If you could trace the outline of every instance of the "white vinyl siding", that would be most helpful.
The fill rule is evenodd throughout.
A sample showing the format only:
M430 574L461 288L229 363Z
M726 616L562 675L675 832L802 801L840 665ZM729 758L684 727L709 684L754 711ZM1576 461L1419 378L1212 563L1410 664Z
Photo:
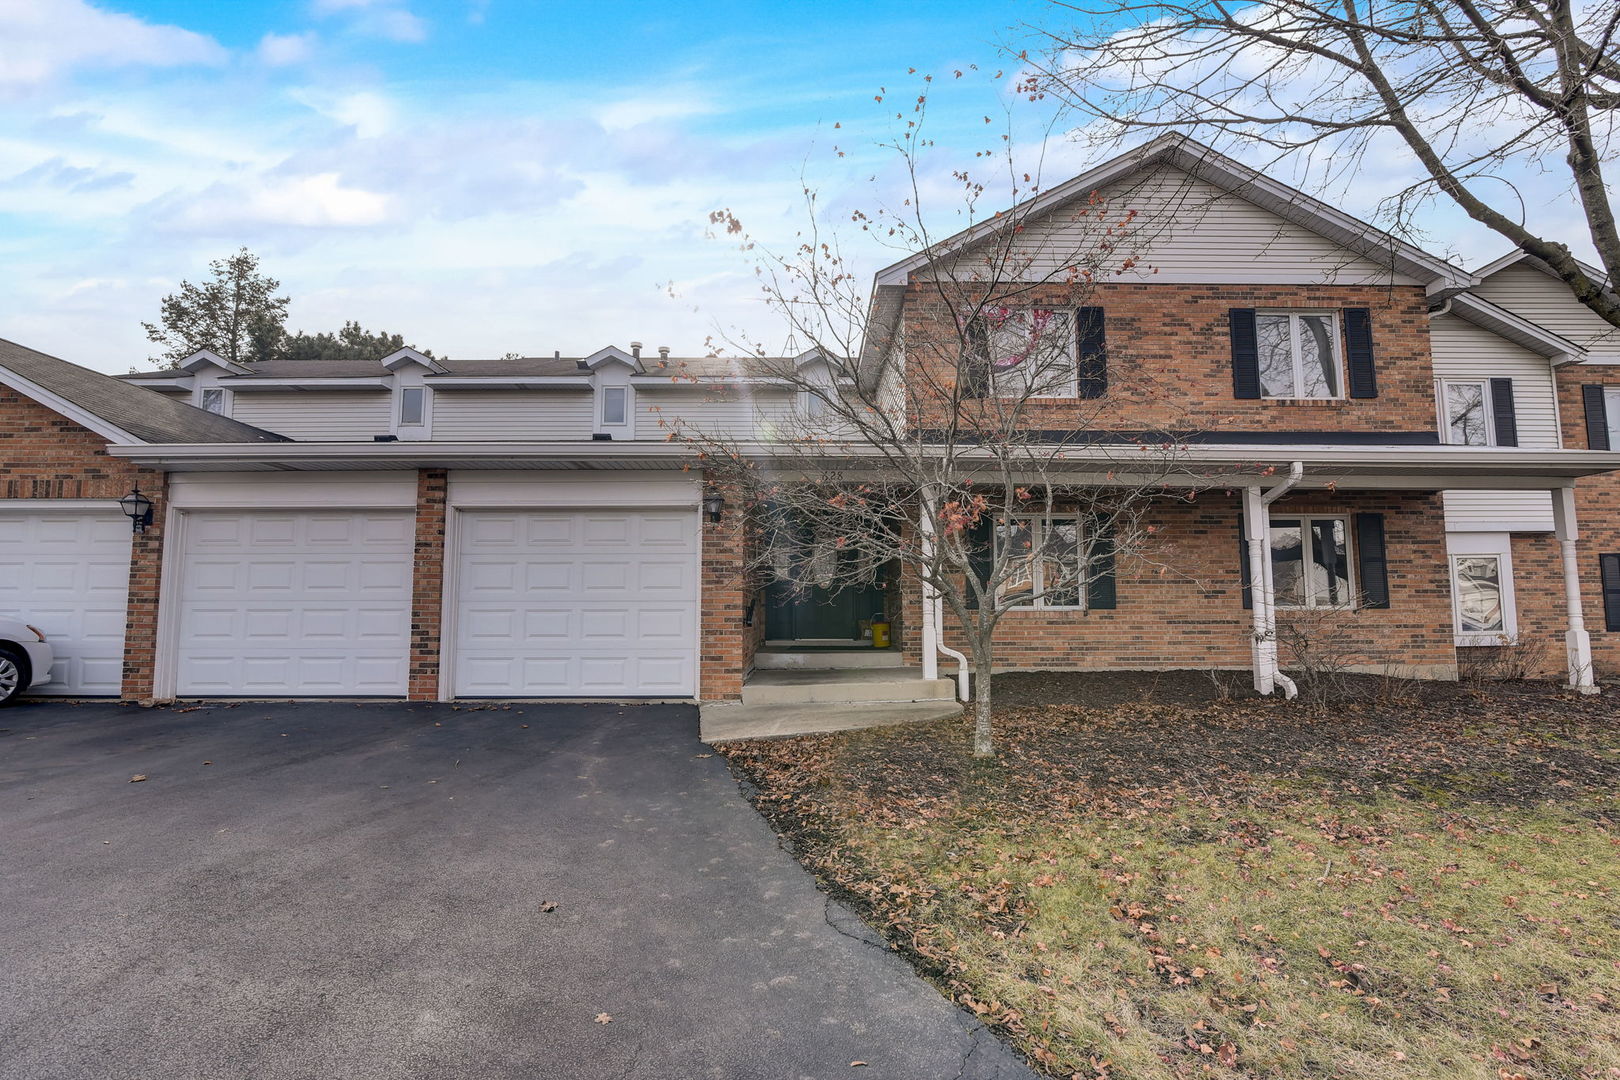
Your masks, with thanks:
M393 429L393 396L384 392L244 391L233 394L231 418L301 441L372 441L375 435L388 435Z
M636 439L665 439L673 429L679 429L722 437L764 437L796 424L798 417L794 395L790 390L774 387L737 388L694 387L654 391L642 390L635 395L637 410Z
M557 391L491 390L443 390L435 394L432 437L437 441L578 441L591 439L593 395L587 392L566 390Z
M1490 276L1472 291L1478 295L1589 350L1589 360L1604 363L1620 363L1620 329L1611 326L1576 300L1563 283L1534 267L1519 263L1507 267Z
M1125 180L1102 193L1109 206L1108 223L1123 222L1127 213L1136 211L1134 231L1127 225L1123 238L1112 237L1119 265L1109 266L1110 280L1154 283L1201 282L1224 284L1417 284L1410 278L1394 273L1390 266L1349 252L1343 246L1179 170L1167 168ZM1104 237L1097 225L1097 211L1083 198L1024 225L1014 260L1031 259L1029 271L1018 276L1031 280L1061 279L1079 252L1093 252ZM1127 258L1138 260L1134 268L1121 268Z
M45 633L55 654L51 680L32 693L64 695L117 695L121 686L132 532L130 522L110 501L104 508L84 510L31 509L0 504L0 613L39 627Z
M1487 381L1492 378L1512 378L1518 445L1529 448L1557 448L1561 445L1553 371L1549 360L1453 315L1437 316L1429 324L1435 378ZM1443 500L1448 532L1550 531L1552 527L1551 497L1547 491L1469 491L1444 491Z

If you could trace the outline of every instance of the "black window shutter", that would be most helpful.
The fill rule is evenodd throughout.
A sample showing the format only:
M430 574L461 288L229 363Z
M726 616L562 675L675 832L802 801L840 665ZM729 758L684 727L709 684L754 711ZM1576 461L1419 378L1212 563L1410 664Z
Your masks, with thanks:
M958 378L959 393L962 399L977 399L989 397L990 392L990 346L988 329L982 317L975 316L968 321L964 329Z
M1345 308L1342 313L1344 324L1349 396L1356 399L1369 399L1378 397L1371 327L1370 308Z
M1490 394L1490 406L1492 410L1495 430L1495 445L1499 446L1514 447L1518 446L1513 383L1512 378L1493 378L1489 380Z
M1088 609L1111 610L1117 607L1116 563L1115 542L1111 523L1104 518L1096 517L1089 522L1090 536L1090 564L1088 568L1086 605Z
M1390 608L1385 538L1384 515L1380 513L1356 513L1354 517L1355 534L1360 584L1364 607L1371 608Z
M1600 554L1600 577L1605 617L1605 629L1610 632L1620 631L1620 554Z
M1229 321L1231 342L1233 390L1235 399L1259 399L1261 395L1256 319L1255 309L1235 308L1229 310Z
M971 573L983 585L994 571L994 515L987 512L965 532L964 538L968 563ZM971 609L978 608L978 598L971 583L965 583L966 606Z
M1080 398L1101 398L1107 393L1107 359L1104 309L1100 307L1079 307L1076 312L1076 342L1078 366L1078 392Z
M1612 450L1609 439L1605 400L1605 388L1601 385L1582 385L1582 392L1585 415L1585 423L1589 450Z
M1242 503L1240 499L1239 506L1238 529L1238 538L1240 562L1241 601L1243 609L1252 609L1251 568Z

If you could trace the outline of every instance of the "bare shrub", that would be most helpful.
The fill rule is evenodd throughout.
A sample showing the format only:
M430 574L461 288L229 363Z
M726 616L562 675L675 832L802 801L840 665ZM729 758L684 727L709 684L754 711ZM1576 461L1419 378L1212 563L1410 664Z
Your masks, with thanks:
M1510 636L1503 635L1496 644L1485 646L1471 646L1458 649L1458 664L1459 680L1471 684L1504 681L1519 681L1547 678L1550 645L1545 637Z
M1373 662L1365 650L1365 636L1359 625L1359 607L1322 607L1288 610L1278 621L1277 638L1284 669L1296 680L1301 699L1315 707L1355 697L1365 689L1365 683L1356 679L1353 673L1367 670Z

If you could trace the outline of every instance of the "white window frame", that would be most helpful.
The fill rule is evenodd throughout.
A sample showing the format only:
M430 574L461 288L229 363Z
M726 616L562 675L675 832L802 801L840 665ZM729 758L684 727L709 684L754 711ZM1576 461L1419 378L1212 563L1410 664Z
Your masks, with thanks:
M1322 521L1337 521L1343 523L1346 542L1346 598L1340 603L1316 602L1310 591L1306 591L1303 604L1288 603L1278 599L1275 606L1280 610L1353 610L1357 607L1358 591L1356 556L1350 516L1346 514L1300 514L1277 512L1269 515L1267 531L1267 546L1270 547L1270 538L1278 520L1298 520L1301 524L1302 552L1302 566L1305 561L1304 541L1312 534L1312 523ZM1266 557L1267 571L1273 574L1273 589L1275 585L1271 554L1268 549Z
M1605 410L1605 418L1606 428L1609 434L1611 448L1620 449L1620 386L1606 386L1603 391Z
M197 389L195 403L196 407L206 412L214 412L207 408L205 403L208 393L218 393L220 396L221 408L214 414L228 417L231 415L232 403L232 392L227 388L215 386L202 386Z
M424 386L405 386L400 388L396 403L396 425L400 428L426 428L428 419L429 397L430 390ZM408 422L405 418L405 406L408 394L415 392L421 394L417 420Z
M1087 606L1089 574L1078 579L1075 586L1078 604L1051 604L1044 597L1043 560L1036 561L1033 579L1034 594L1029 604L1015 604L1009 610L1034 611L1085 611ZM1008 521L1030 524L1032 538L1038 537L1047 525L1073 524L1075 528L1075 558L1083 565L1087 544L1083 521L1079 515L1012 515ZM1032 540L1032 554L1044 548L1044 540ZM1008 584L1004 581L997 594L999 604ZM993 526L993 535L997 544L1001 543L1001 533ZM997 563L1005 566L1001 554L997 553Z
M1290 342L1294 393L1283 395L1263 395L1264 400L1289 401L1337 401L1346 399L1346 371L1339 311L1330 309L1256 309L1256 320L1266 317L1288 317L1290 327ZM1302 397L1299 392L1304 383L1304 368L1301 341L1300 317L1327 317L1329 324L1329 343L1331 350L1337 390L1336 394L1320 397ZM1263 368L1263 363L1257 358L1257 367Z
M1012 387L1015 393L1003 393L1003 377L994 367L993 328L985 327L989 388L990 395L997 398L1013 398L1029 400L1078 398L1079 392L1079 369L1077 351L1077 310L1074 306L1020 305L994 305L1015 314L1022 314L1029 318L1036 309L1062 315L1068 320L1068 331L1065 337L1065 351L1068 359L1069 377L1063 389L1051 388L1024 393L1021 386Z
M633 398L634 392L632 387L626 384L612 384L598 387L596 395L597 399L596 406L598 428L604 430L629 429L634 413ZM607 405L610 393L619 392L623 394L623 416L621 420L611 421L607 419Z
M1461 385L1478 385L1481 389L1481 406L1484 419L1487 441L1482 445L1497 446L1489 378L1441 378L1436 380L1436 401L1439 430L1442 443L1450 445L1473 445L1464 443L1453 443L1451 439L1451 427L1446 395L1449 387Z
M1451 608L1453 619L1454 644L1459 647L1476 647L1499 646L1517 641L1519 633L1517 621L1516 594L1511 549L1511 536L1507 533L1454 533L1447 536L1448 558L1448 587L1451 592ZM1497 559L1500 584L1504 626L1501 631L1463 632L1460 628L1456 579L1456 563L1458 558L1490 557Z

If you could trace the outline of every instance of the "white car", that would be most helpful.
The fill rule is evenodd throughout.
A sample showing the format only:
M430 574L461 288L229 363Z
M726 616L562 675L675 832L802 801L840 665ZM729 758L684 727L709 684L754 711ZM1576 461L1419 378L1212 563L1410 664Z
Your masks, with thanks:
M10 704L27 689L50 681L54 654L43 632L31 625L16 619L0 616L0 706Z

